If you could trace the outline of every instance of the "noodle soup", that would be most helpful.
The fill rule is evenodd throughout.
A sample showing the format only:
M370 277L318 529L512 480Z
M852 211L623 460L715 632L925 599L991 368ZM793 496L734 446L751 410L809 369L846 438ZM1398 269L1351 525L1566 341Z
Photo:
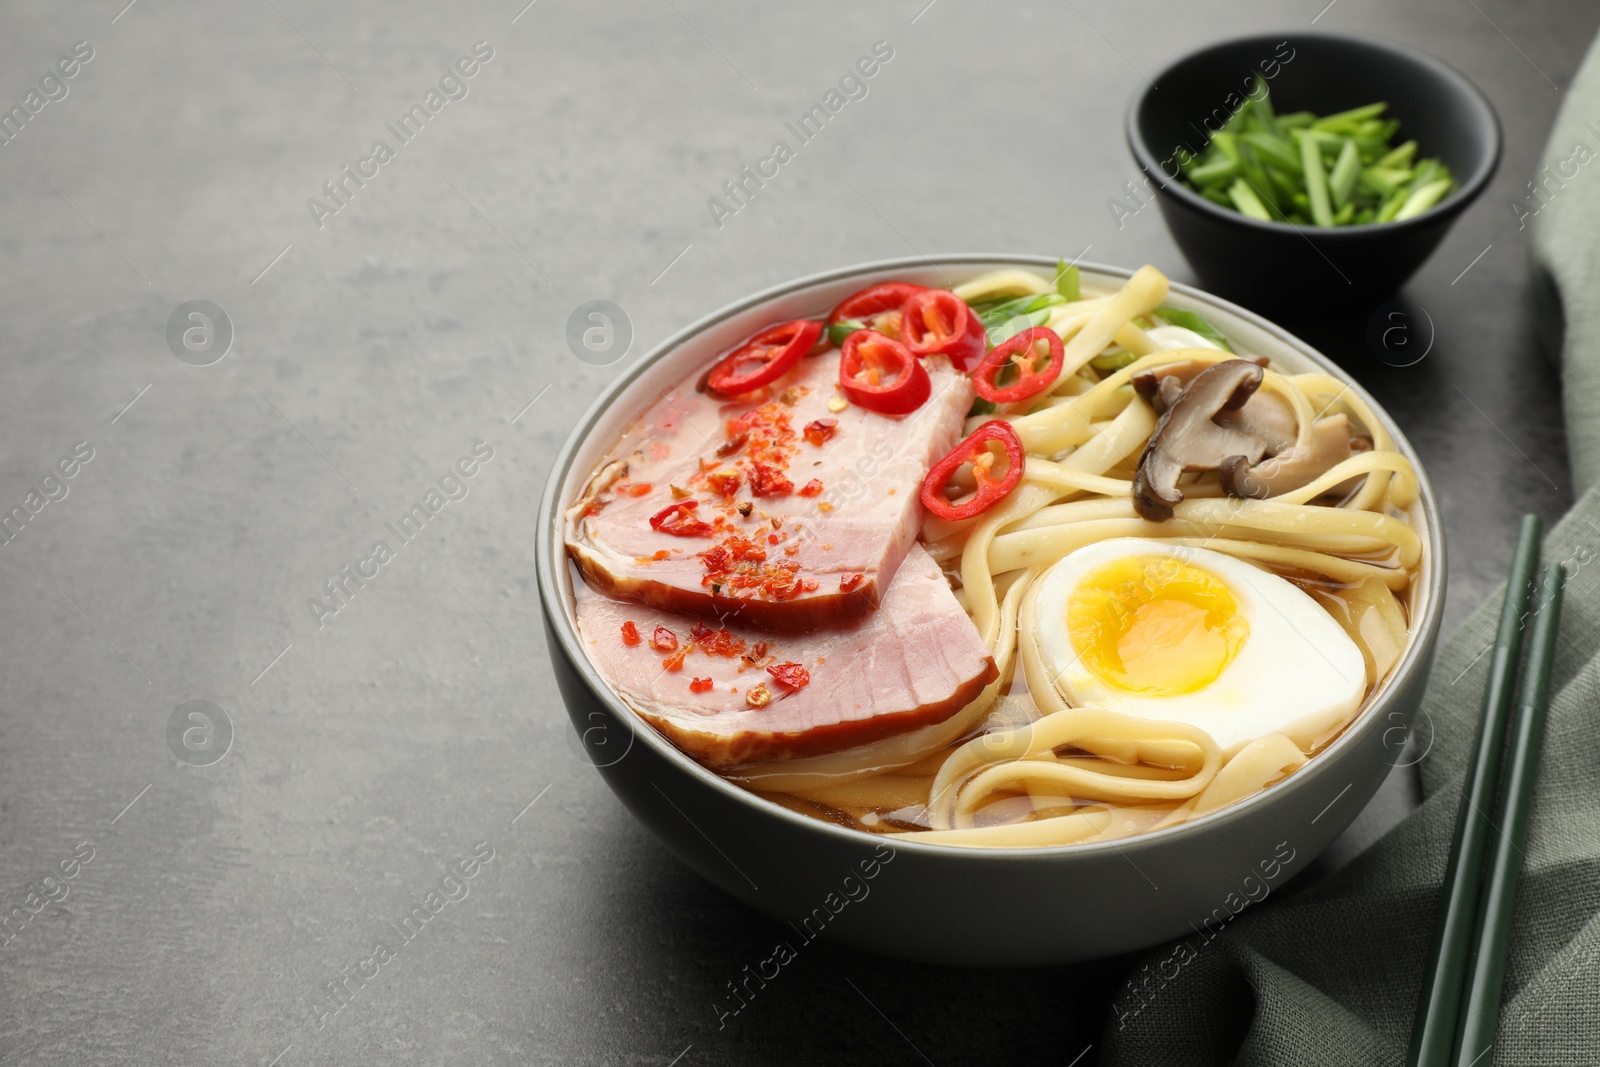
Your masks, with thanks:
M944 844L1018 848L1112 840L1198 817L1270 787L1315 758L1365 707L1411 641L1410 600L1423 546L1407 520L1418 479L1377 416L1336 377L1275 368L1193 312L1166 305L1167 279L1146 266L1117 289L1084 289L1066 265L1054 272L996 270L948 290L880 284L848 298L823 320L774 323L658 399L611 449L565 517L579 634L597 670L630 707L702 764L779 805L856 830Z

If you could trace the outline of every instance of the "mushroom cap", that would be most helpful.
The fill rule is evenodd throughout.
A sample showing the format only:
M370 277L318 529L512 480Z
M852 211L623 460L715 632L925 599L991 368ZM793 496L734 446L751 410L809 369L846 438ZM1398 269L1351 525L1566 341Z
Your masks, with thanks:
M1279 395L1257 390L1239 410L1222 413L1215 419L1218 423L1260 437L1266 444L1265 455L1272 456L1295 445L1299 423L1290 404ZM1181 361L1149 369L1132 376L1131 383L1137 394L1147 402L1159 417L1176 401L1187 383L1204 369L1205 365L1196 361ZM1266 368L1269 364L1265 357L1248 355L1239 357Z
M1230 496L1263 499L1294 490L1311 482L1351 456L1352 448L1349 420L1343 412L1319 420L1312 424L1309 445L1292 447L1253 465L1243 455L1228 457L1219 468L1223 488Z
M1216 363L1196 376L1162 414L1140 459L1131 492L1135 510L1148 521L1164 521L1172 516L1173 508L1184 499L1177 478L1186 471L1216 470L1230 457L1243 455L1252 466L1262 458L1266 445L1260 437L1217 422L1217 416L1242 409L1263 381L1263 368L1251 360L1235 359Z

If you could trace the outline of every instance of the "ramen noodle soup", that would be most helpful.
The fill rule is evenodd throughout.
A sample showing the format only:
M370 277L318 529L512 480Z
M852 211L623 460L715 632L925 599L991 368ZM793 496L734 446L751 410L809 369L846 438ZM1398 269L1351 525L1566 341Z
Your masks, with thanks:
M1423 543L1406 518L1419 490L1415 472L1375 413L1341 381L1324 373L1292 373L1241 347L1197 313L1167 305L1167 278L1146 265L1115 290L1091 291L1065 263L1055 273L1000 269L945 291L892 282L857 292L822 319L774 323L652 401L590 476L564 520L579 635L596 669L627 705L702 765L776 804L859 831L956 846L1037 847L1116 839L1191 820L1269 788L1308 763L1355 719L1403 654Z

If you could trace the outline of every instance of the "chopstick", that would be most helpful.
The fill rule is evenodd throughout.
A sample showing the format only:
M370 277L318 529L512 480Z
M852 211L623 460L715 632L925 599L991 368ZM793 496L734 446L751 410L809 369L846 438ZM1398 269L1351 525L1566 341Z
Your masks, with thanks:
M1478 910L1478 935L1462 1005L1462 1016L1456 1058L1457 1067L1473 1067L1486 1057L1494 1044L1515 900L1523 859L1523 851L1548 707L1550 681L1557 639L1565 576L1561 564L1544 565L1535 602L1533 624L1516 703L1516 722L1501 783L1496 815L1500 822L1499 835L1493 840Z
M1456 1043L1462 998L1462 987L1471 952L1493 795L1497 785L1530 587L1539 559L1540 519L1528 514L1522 520L1491 659L1477 737L1464 783L1428 959L1418 1000L1406 1063L1411 1067L1447 1067Z

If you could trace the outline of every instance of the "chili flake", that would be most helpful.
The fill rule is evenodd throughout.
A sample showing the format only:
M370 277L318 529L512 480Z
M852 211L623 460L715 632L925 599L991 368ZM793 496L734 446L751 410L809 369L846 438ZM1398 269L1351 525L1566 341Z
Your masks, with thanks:
M707 475L706 480L707 485L714 491L725 498L731 498L741 485L742 480L741 476L737 470L718 470Z
M636 625L633 621L629 620L624 622L621 627L621 633L624 644L628 647L635 647L639 645L642 639Z
M755 462L751 464L750 477L750 487L752 494L758 497L787 494L793 492L794 484L779 468L762 462Z
M817 581L797 578L792 586L785 589L770 589L769 593L774 599L781 600L793 599L805 593L815 591L818 586Z
M714 630L704 623L696 623L690 631L695 647L708 655L734 657L743 653L745 649L745 641L724 628Z
M674 632L666 627L657 627L652 634L651 643L652 647L659 651L672 652L678 648L678 641Z
M695 693L702 693L711 691L713 687L713 680L709 678L696 677L691 679L689 689Z
M799 495L803 497L814 497L820 495L824 488L823 483L817 479L810 479L799 491Z
M782 684L792 689L800 689L810 682L809 672L801 665L793 662L786 662L769 666L765 669L772 677Z
M649 519L650 526L658 532L679 536L708 536L714 531L710 524L696 518L692 514L699 504L698 500L688 500L668 505Z
M741 537L730 537L726 543L730 549L732 558L735 562L764 562L767 558L767 552L755 542Z
M803 430L804 439L809 443L819 447L832 437L836 431L838 423L837 419L823 418L808 423Z

